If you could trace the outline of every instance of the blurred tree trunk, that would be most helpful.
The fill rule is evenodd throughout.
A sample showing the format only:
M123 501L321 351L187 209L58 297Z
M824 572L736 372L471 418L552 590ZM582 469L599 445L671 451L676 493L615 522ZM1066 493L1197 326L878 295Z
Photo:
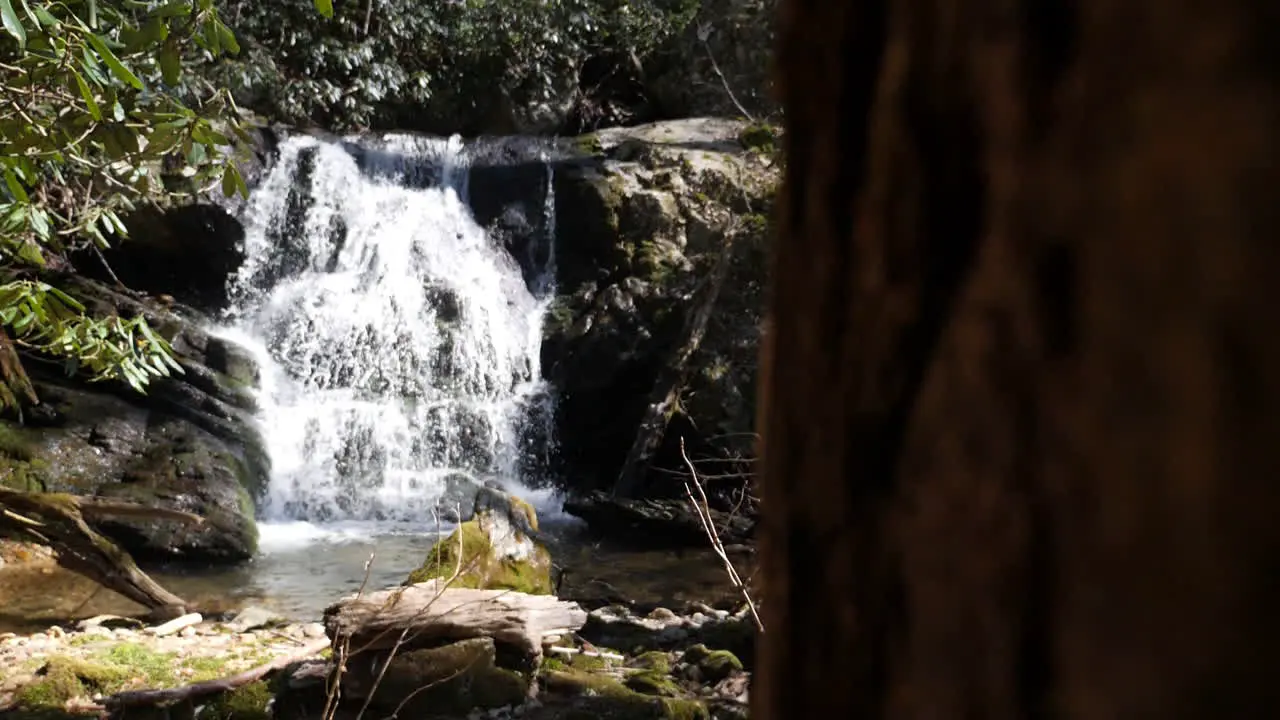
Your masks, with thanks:
M779 69L787 126L787 162L761 398L764 622L753 716L758 720L825 718L1177 718L1271 716L1280 704L1272 657L1280 648L1280 298L1279 4L1271 0L785 0L781 11Z

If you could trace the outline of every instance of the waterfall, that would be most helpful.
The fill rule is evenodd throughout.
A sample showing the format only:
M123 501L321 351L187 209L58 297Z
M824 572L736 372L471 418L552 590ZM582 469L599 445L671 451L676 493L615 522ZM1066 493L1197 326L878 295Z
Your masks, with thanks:
M448 487L496 478L519 493L529 486L523 472L532 445L528 433L545 434L546 411L532 406L545 398L539 361L542 318L552 292L553 244L531 254L525 268L477 222L468 204L469 150L460 140L391 135L378 139L323 140L302 135L281 142L278 158L243 209L245 262L230 284L229 333L258 347L265 363L259 394L260 419L273 473L259 512L267 521L431 523L436 504ZM549 242L554 232L549 164L541 242Z

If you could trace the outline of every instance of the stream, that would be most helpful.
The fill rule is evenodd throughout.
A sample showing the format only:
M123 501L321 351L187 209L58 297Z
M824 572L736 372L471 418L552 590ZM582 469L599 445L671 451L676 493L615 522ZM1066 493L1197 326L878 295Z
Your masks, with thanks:
M533 504L555 543L551 553L568 570L559 595L571 597L619 597L656 604L732 597L722 562L709 550L639 552L601 545L582 536L576 520L562 516L554 495L530 488L551 485L547 467L556 447L550 423L556 399L542 378L541 326L555 289L555 216L551 165L526 199L506 210L522 216L519 242L499 241L475 220L469 200L470 163L486 152L482 142L391 134L338 140L299 136L282 140L277 158L240 213L245 232L243 266L228 282L231 304L212 331L247 348L259 363L258 424L273 469L258 505L260 551L252 563L204 572L172 567L146 568L162 585L209 613L257 604L296 620L317 620L329 603L366 585L375 590L402 582L446 528L430 524L438 507L458 501L458 491L493 479ZM0 569L0 631L35 629L72 618L135 612L140 608L78 576L47 565Z
M204 570L158 566L143 567L160 583L206 613L229 612L247 606L266 607L295 622L319 621L328 604L365 586L371 590L397 585L421 563L437 535L406 533L370 536L359 526L321 528L303 523L263 526L263 550L254 561L237 566ZM559 596L580 599L602 599L619 596L638 603L672 606L695 600L711 603L736 599L720 560L710 549L670 550L636 550L595 542L583 536L575 520L559 520L546 523L556 563L569 569L559 590ZM45 562L0 568L0 632L33 632L101 614L129 615L145 609L85 578ZM751 569L735 557L739 571L747 575Z

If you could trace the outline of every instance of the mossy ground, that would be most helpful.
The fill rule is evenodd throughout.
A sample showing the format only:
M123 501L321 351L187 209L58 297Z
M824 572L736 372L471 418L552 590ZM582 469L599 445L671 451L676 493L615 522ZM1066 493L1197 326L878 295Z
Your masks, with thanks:
M87 636L73 636L66 641L63 653L40 660L32 659L12 671L34 672L34 680L20 689L14 697L16 708L28 718L55 717L73 700L86 700L124 690L162 688L220 678L266 662L278 654L279 650L268 647L269 641L256 639L228 648L216 655L187 655L174 651L158 650L142 641L122 642L86 640ZM245 703L244 698L227 697L226 701L239 707ZM236 720L255 720L259 716L236 714Z

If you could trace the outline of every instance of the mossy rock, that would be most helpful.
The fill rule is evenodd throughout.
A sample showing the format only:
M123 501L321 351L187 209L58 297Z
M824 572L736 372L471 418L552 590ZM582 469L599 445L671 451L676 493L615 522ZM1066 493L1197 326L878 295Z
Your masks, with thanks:
M528 697L529 680L519 673L495 665L496 650L492 638L476 638L438 647L398 652L391 660L377 685L371 705L387 709L400 708L401 717L428 717L465 715L474 709L487 709L519 704ZM375 670L379 663L367 667L370 683L380 670Z
M709 720L710 715L705 703L695 700L672 697L655 697L634 691L612 676L571 670L565 671L547 670L545 666L540 675L545 689L564 695L578 696L560 717L565 720Z
M580 152L586 155L598 155L603 153L604 149L599 137L593 133L589 133L578 136L572 140L573 146Z
M679 697L682 693L680 686L667 673L649 670L642 670L628 676L623 682L628 689L647 695L670 697Z
M424 582L434 579L448 579L459 573L452 583L452 587L487 589L505 589L531 594L553 594L551 555L547 549L522 533L500 512L484 510L462 524L450 535L432 547L423 565L409 575L407 584ZM538 530L536 513L530 504L516 498L511 498L511 512L523 514L533 531Z
M780 140L780 132L776 127L765 123L757 123L746 126L739 134L738 140L745 149L768 154L774 153Z
M699 644L688 648L684 654L683 659L686 663L697 665L706 681L714 683L724 679L736 671L742 671L744 667L741 661L732 653L726 650L710 650L705 645Z
M662 673L670 673L672 668L670 656L666 652L654 650L642 653L628 662L627 666L633 668L645 670L649 670Z

